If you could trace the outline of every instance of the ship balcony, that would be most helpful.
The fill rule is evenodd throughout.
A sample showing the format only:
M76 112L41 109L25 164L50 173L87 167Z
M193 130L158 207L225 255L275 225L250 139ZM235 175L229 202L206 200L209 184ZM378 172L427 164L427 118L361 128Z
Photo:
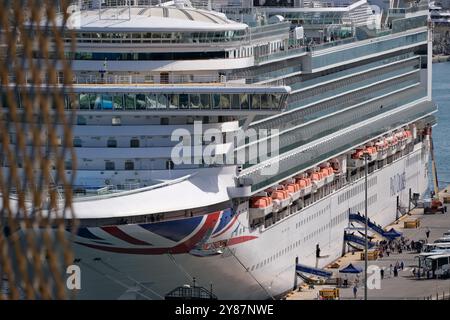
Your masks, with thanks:
M431 122L435 121L432 115L436 110L436 106L430 101L410 103L385 114L381 114L373 118L355 124L343 130L334 132L331 134L306 145L295 148L282 154L275 159L269 159L258 164L242 170L239 176L239 180L244 179L251 182L253 192L257 192L287 179L292 176L316 166L322 162L352 150L355 146L364 144L384 135L388 131L394 130L414 121L430 116L427 121ZM277 174L269 176L264 174L264 168L272 164L272 162L277 162L280 169Z
M422 25L412 26L416 28L408 31L407 27L398 26L399 32L392 34L350 43L338 46L322 48L320 46L316 48L311 48L310 66L305 65L304 72L314 72L323 70L332 66L350 63L362 60L368 56L383 55L393 51L397 51L414 46L426 44L428 39L428 33L425 21ZM406 29L407 31L401 30Z

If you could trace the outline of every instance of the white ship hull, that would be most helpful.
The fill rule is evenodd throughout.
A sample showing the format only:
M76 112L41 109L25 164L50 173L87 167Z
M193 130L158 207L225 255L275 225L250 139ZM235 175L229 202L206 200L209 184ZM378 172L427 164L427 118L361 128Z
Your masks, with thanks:
M290 215L267 228L249 229L248 207L243 205L237 209L234 215L231 210L212 213L208 215L178 220L178 229L155 228L157 224L116 226L107 232L100 228L89 228L89 233L77 238L75 253L82 271L81 289L76 296L80 299L161 299L169 292L179 286L192 283L192 277L196 277L196 283L208 289L212 286L213 293L220 299L264 299L281 295L294 287L296 279L295 270L296 259L301 264L316 266L315 250L318 243L325 258L319 259L317 266L322 267L341 256L344 247L343 238L344 230L348 225L348 212L364 211L364 179L359 179L302 210ZM426 191L428 183L427 165L428 154L420 142L415 147L414 151L369 175L368 204L370 219L385 227L397 218L397 201L403 207L408 207L409 191L422 194ZM199 242L205 244L204 248L191 249ZM204 252L204 256L199 256L198 252Z

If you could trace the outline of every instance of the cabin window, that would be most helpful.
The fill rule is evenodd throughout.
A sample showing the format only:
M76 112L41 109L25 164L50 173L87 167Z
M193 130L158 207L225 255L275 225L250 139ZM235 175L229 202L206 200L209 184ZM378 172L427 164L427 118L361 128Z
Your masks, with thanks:
M73 141L73 147L82 147L82 140L78 138L74 138Z
M131 139L130 142L130 147L133 148L139 148L140 146L140 140L138 139Z
M70 161L65 161L65 170L72 170L72 162Z
M87 123L86 118L83 116L77 116L77 125L86 125Z
M108 139L107 143L107 147L110 148L116 148L117 146L117 140L113 139Z
M115 170L115 163L112 161L106 161L105 164L105 170Z
M130 160L126 160L128 161L125 161L125 170L134 170L134 162Z
M167 160L166 163L166 168L167 170L171 170L174 169L174 164L172 160Z

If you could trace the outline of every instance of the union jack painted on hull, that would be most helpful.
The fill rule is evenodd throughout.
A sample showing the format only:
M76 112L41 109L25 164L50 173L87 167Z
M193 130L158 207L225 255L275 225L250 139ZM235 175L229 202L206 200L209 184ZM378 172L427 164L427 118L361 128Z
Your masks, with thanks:
M141 224L80 228L77 235L80 239L75 243L94 249L116 253L145 255L176 254L190 253L199 256L219 253L221 248L234 245L255 239L257 236L241 236L233 237L234 232L239 226L238 215L230 208L201 216L191 217L184 219Z

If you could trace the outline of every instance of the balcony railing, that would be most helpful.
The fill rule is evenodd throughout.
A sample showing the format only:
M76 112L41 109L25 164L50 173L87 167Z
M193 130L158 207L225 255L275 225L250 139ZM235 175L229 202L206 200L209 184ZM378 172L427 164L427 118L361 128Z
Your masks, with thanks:
M374 138L398 127L426 116L436 111L436 106L430 102L423 102L411 107L397 112L393 114L386 115L371 122L367 125L361 125L355 128L340 134L334 134L325 141L309 146L301 147L297 150L284 154L279 158L275 158L269 161L272 162L277 161L279 169L284 170L276 175L265 175L264 172L265 167L270 166L269 162L259 164L256 168L245 170L241 173L240 180L251 181L252 187L252 191L257 191L261 189L266 188L284 179L334 156L364 142Z

